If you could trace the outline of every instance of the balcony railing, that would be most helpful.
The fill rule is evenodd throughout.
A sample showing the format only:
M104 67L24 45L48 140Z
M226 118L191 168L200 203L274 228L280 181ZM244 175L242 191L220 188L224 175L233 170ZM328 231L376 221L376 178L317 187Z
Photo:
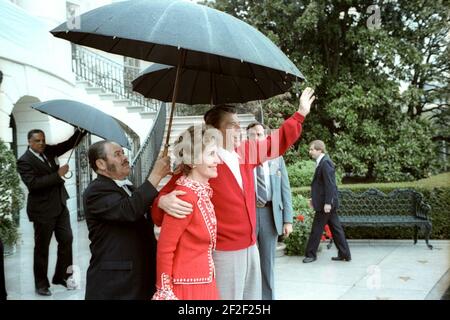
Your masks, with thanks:
M139 73L139 67L125 66L77 45L72 44L72 69L78 79L84 80L88 81L91 85L99 87L105 90L105 92L112 93L123 99L127 99L131 101L133 105L144 107L144 111L156 112L160 102L152 99L148 99L137 93L132 91L131 82Z
M155 118L151 129L146 139L138 152L131 162L131 180L134 185L138 186L142 184L148 176L160 152L163 139L166 122L166 103L160 103L160 107Z

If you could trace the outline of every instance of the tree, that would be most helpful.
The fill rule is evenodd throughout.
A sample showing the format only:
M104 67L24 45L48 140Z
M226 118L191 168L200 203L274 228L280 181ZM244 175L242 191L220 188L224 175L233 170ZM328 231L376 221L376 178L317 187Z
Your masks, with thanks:
M317 98L315 107L304 126L303 142L318 139L324 140L332 152L338 167L344 171L378 180L407 180L428 175L435 167L431 122L421 116L430 107L429 103L437 101L448 86L440 86L439 90L431 86L447 81L442 72L448 71L449 64L447 43L448 39L443 36L448 30L448 3L444 1L429 2L424 0L402 1L318 0L314 1L261 0L217 0L212 4L218 9L234 15L255 27L274 41L300 69L307 78L307 85L315 88ZM281 120L296 110L298 86L294 86L291 93L265 102L265 117L270 125L278 126ZM303 158L307 156L305 144L300 144ZM398 89L406 85L407 89L402 92ZM445 102L440 104L440 111L445 107Z

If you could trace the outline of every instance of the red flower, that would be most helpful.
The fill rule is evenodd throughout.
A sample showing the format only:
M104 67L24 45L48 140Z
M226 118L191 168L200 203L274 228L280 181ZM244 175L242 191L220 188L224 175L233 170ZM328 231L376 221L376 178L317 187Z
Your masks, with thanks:
M302 222L304 222L304 216L303 215L299 215L295 218L298 220Z

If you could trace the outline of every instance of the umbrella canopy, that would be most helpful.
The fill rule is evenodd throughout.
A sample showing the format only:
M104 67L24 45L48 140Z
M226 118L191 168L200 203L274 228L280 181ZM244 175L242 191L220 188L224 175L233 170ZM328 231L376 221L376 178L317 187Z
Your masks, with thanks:
M105 139L114 141L124 147L130 149L128 140L123 130L116 120L109 115L89 105L75 101L69 100L51 100L49 101L32 104L32 108L79 128L87 131L95 135Z
M69 23L63 23L50 32L55 36L82 45L125 56L175 66L180 64L180 52L185 50L186 54L182 62L183 66L189 69L207 70L219 74L230 74L242 77L262 79L268 77L279 83L290 78L304 79L303 75L284 53L263 34L248 24L232 16L217 10L185 0L134 0L114 3L86 12L79 17L79 27Z
M243 103L248 101L257 100L263 100L276 95L286 92L292 86L292 81L277 82L268 78L258 79L219 74L206 71L189 69L183 68L180 73L179 80L179 87L175 102L192 105L197 104ZM171 66L154 63L143 71L137 78L132 81L133 90L140 93L146 97L168 102L172 101L174 85L176 78L176 74L177 68Z
M173 88L172 105L164 154L168 152L168 144L177 97L181 70L185 68L251 79L270 79L276 83L280 83L305 79L300 71L278 47L259 31L239 19L220 11L185 0L130 0L111 4L84 13L77 20L80 25L65 22L51 31L53 35L75 43L113 53L177 67Z

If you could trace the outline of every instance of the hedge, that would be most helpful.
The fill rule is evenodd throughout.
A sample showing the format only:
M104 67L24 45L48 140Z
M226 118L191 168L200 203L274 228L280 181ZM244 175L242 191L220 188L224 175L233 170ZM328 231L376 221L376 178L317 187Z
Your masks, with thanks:
M353 184L343 185L338 185L338 189L349 189L356 193L361 193L370 188L375 188L385 193L388 193L399 188L408 188L413 189L423 194L425 202L431 206L431 218L433 225L431 239L450 239L450 173L445 173L430 178L412 182L396 183ZM345 230L348 239L404 239L413 238L413 228L408 229L399 227L385 228L352 227ZM310 191L309 187L304 187L300 188L292 188L293 197L300 195L306 198L310 198ZM423 239L423 234L419 232L419 239Z

